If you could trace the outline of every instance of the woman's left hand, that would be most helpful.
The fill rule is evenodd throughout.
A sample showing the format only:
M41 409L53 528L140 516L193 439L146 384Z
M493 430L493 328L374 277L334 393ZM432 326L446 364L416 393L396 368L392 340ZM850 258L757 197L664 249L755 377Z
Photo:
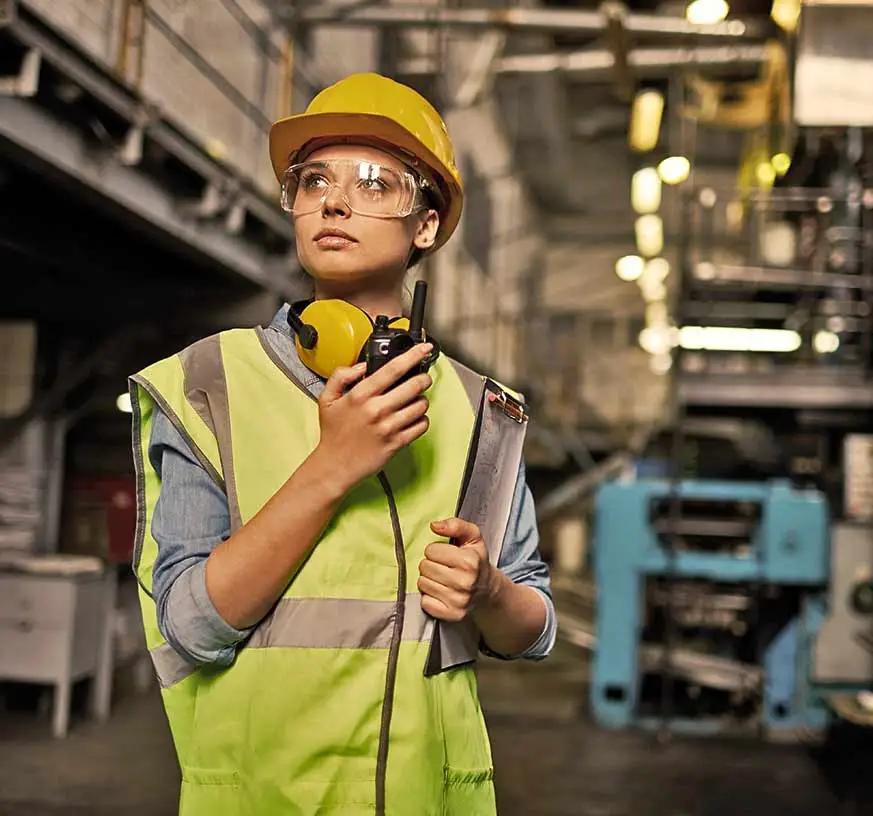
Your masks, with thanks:
M490 603L494 598L500 585L500 573L489 561L487 549L477 525L456 517L430 524L434 533L452 539L452 543L434 542L428 545L425 551L425 559L420 562L418 587L422 595L421 604L423 611L438 619L455 622L463 620L476 608Z

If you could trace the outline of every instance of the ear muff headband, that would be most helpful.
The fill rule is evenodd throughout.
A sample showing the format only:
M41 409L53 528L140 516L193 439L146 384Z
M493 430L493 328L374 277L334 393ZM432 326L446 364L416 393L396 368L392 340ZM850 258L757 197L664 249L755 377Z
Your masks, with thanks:
M295 344L301 361L312 371L327 380L338 367L350 367L359 362L364 346L372 332L374 325L369 315L361 309L343 300L337 299L315 300L306 306L299 315L302 322L314 328L317 333L317 341L312 349L305 348L300 341L299 335L295 333ZM397 317L388 322L391 327L409 329L409 321L403 317Z

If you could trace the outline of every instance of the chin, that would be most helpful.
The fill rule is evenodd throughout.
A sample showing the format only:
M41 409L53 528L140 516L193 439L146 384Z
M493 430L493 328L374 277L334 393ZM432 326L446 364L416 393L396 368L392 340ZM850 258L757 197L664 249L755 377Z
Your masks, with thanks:
M385 276L385 269L392 266L391 262L382 264L370 262L365 265L361 264L361 258L341 257L344 253L335 253L333 258L328 252L323 256L306 260L301 259L302 264L312 278L318 281L337 284L353 284L357 286L371 282L375 283L382 280ZM398 265L396 260L394 266Z

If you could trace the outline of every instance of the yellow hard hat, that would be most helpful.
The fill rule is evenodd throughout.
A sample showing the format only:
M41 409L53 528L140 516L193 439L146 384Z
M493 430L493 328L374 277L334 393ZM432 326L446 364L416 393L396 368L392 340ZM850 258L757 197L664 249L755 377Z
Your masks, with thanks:
M304 113L291 116L275 122L270 130L270 155L276 177L281 181L286 170L300 150L312 140L362 138L375 139L396 147L424 164L438 186L441 199L440 224L433 249L437 249L451 236L459 220L463 204L463 187L459 171L455 164L453 147L444 122L434 107L421 95L407 86L375 73L360 73L350 75L319 93L311 102Z

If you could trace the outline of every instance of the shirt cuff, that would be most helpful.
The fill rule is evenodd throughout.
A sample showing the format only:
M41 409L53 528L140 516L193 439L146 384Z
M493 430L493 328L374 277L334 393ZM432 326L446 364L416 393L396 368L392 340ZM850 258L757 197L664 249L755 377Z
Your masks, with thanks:
M557 620L553 601L544 591L536 587L531 587L541 596L546 608L546 618L543 629L537 639L522 652L512 655L506 655L498 653L489 648L483 639L480 639L480 650L486 655L502 660L511 660L520 659L541 660L548 656L554 646L557 630Z
M213 663L221 665L229 665L235 657L237 644L251 633L252 629L238 630L223 619L210 599L206 586L205 573L206 561L203 560L181 573L170 588L167 604L167 638L178 651L198 664Z

